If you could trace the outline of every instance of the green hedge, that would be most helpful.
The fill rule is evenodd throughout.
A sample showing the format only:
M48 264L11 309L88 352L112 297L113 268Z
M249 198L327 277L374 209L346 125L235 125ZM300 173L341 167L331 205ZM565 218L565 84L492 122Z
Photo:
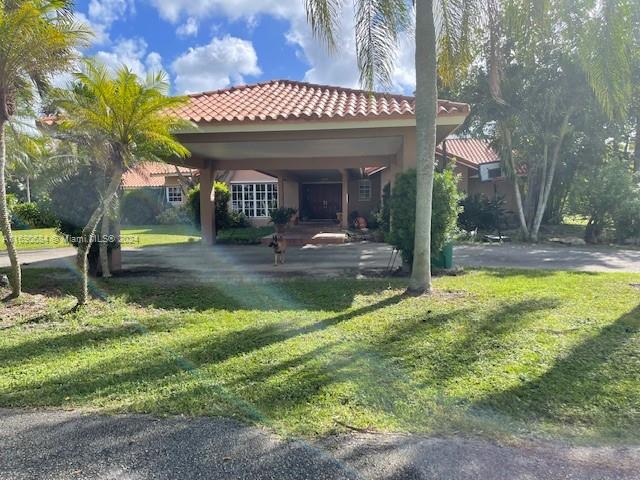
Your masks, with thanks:
M391 228L388 237L389 242L400 250L405 263L412 264L414 247L416 200L416 170L412 169L397 175L391 192L390 203ZM450 168L434 174L431 248L432 254L436 255L440 252L455 230L459 208L458 204L460 197L457 187L457 177Z

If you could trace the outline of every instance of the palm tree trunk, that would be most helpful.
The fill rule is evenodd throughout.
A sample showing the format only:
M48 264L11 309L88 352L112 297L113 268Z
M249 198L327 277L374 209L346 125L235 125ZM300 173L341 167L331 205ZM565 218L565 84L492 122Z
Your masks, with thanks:
M636 114L636 131L635 135L634 156L634 172L640 172L640 107Z
M553 150L549 171L545 176L545 180L542 184L541 188L541 192L538 209L531 234L533 240L538 241L538 233L550 194L560 153L564 140L569 129L569 122L571 114L571 109L565 115L561 126L558 138Z
M6 167L6 147L5 132L4 128L7 121L0 119L0 229L2 232L10 261L11 267L11 279L12 297L18 297L21 293L21 269L16 248L13 239L7 202L5 169Z
M431 231L432 199L436 140L437 90L437 70L436 37L432 0L416 0L416 52L415 56L416 72L416 147L417 151L416 166L417 175L416 184L416 211L414 251L412 272L408 291L413 294L429 293L431 289Z
M102 218L101 227L99 249L99 254L102 273L102 278L110 278L111 276L109 265L108 245L109 245L108 241L110 230L109 206L107 210Z
M509 127L502 125L503 137L505 139L506 147L506 154L507 154L513 177L514 189L519 220L523 236L527 240L529 237L529 232L524 211L520 187L518 180L517 170L513 156L512 134Z
M27 203L31 203L31 193L30 178L28 175L26 178L26 189Z
M78 247L77 258L77 262L81 272L82 278L82 283L79 301L79 305L86 305L89 296L88 287L88 254L91 247L97 226L117 192L122 180L122 168L116 167L113 174L102 201L92 214L87 224L82 232L82 240Z

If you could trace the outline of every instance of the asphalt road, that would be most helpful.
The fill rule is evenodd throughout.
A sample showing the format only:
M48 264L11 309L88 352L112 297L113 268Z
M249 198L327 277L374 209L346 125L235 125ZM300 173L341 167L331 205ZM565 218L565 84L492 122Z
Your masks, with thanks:
M294 479L327 480L358 479L403 480L454 480L481 479L485 480L564 479L630 480L640 478L640 448L602 448L553 445L502 446L486 440L457 438L429 438L406 435L349 435L325 439L312 445L299 441L285 441L264 430L223 419L177 417L161 419L140 415L115 416L85 415L77 412L0 410L0 478L4 480L143 480L190 480L201 479L224 480L290 480Z
M270 249L263 246L219 246L203 249L196 245L167 246L125 250L123 254L123 263L127 268L181 270L209 277L212 272L233 275L287 273L295 273L322 276L331 276L350 271L383 270L387 267L391 254L391 249L388 245L375 243L354 243L352 244L297 247L288 249L286 265L274 267ZM478 244L474 245L456 245L454 252L454 262L460 266L591 271L613 271L640 272L640 250L599 247L575 247L548 245L505 244L501 245ZM48 250L26 251L20 254L21 261L31 267L72 268L75 250L68 248ZM5 252L0 254L0 268L10 265Z

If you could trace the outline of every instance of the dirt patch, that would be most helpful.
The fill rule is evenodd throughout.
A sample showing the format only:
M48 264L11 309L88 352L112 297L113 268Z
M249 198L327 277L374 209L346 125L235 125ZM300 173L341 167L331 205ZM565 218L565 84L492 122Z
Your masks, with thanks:
M24 293L18 298L10 298L11 290L6 288L0 288L0 322L0 330L10 328L16 325L27 323L36 322L61 313L66 310L73 308L76 298L64 295L57 289L36 294Z

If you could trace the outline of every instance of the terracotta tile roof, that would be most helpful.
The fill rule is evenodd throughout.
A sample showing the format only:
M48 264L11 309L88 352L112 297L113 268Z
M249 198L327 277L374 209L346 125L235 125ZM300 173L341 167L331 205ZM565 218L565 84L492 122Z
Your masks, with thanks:
M449 157L454 157L461 163L469 167L477 169L481 164L500 162L501 160L499 154L491 146L489 141L484 139L468 138L448 138L446 141L446 150ZM528 174L526 165L520 165L516 171L519 176ZM444 147L441 143L436 150L440 154L444 154Z
M490 145L489 140L470 138L450 138L445 140L447 154L476 166L487 163L499 162L500 158L498 154ZM439 148L442 153L444 150L442 143Z
M165 177L175 175L175 166L159 162L142 162L125 172L123 176L122 187L127 188L159 187L166 186ZM178 167L181 172L186 176L192 176L196 175L197 171L186 167Z
M275 80L266 82L189 95L190 103L174 111L182 118L197 123L224 122L247 122L322 119L380 119L413 118L415 114L415 97L382 93L369 94L365 91L332 86L318 85L288 80ZM440 100L438 110L439 116L456 115L466 115L470 112L468 104Z

